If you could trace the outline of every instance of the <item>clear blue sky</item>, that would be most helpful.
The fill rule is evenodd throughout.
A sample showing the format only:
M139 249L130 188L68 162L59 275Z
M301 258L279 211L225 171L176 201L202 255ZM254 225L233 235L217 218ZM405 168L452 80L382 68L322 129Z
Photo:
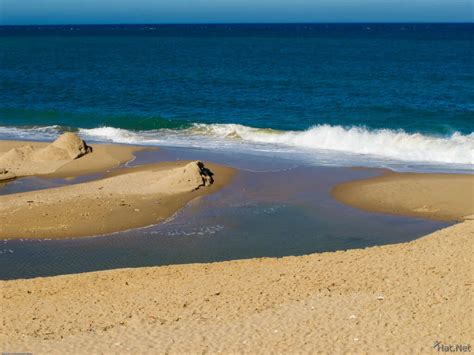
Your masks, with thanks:
M474 0L0 0L0 24L67 24L138 23L214 23L289 22L473 22Z

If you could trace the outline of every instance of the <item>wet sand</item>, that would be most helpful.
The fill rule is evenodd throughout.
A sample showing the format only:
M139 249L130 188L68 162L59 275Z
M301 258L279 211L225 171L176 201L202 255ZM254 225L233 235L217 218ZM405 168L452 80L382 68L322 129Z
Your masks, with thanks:
M209 178L207 167L200 168L196 162L180 161L171 163L151 164L132 169L124 168L109 174L104 178L72 185L0 196L0 239L29 238L62 238L99 235L156 224L170 216L191 200L217 190L228 182L232 174L232 169L210 164L214 184L205 182L205 178ZM116 167L134 158L133 153L144 148L132 146L108 145L96 145L90 148L74 134L62 134L54 143L46 143L15 141L0 141L0 164L5 164L4 171L11 170L18 176L71 177L98 172L106 173L108 169ZM72 160L68 153L73 154Z
M462 221L463 217L474 214L474 175L448 174L429 174L385 172L381 176L349 182L337 186L331 191L334 197L344 203L367 211L403 215L449 221Z
M63 238L99 235L156 224L170 216L191 200L216 191L229 181L233 173L232 169L212 164L205 164L214 173L214 184L201 187L202 178L189 173L186 169L196 163L185 161L169 163L150 164L134 169L121 169L106 178L68 186L0 196L0 239L29 238Z

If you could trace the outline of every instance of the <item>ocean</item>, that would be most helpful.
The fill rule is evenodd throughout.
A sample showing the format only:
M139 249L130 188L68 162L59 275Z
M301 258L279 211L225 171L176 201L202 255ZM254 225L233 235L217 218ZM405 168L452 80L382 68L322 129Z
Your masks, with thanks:
M0 240L0 279L25 278L119 268L297 255L405 242L450 225L451 223L366 212L342 204L329 195L335 184L377 175L379 170L346 168L352 166L386 167L402 171L472 172L474 164L474 24L291 24L287 25L195 25L37 26L0 26L0 139L51 140L64 131L75 131L88 141L156 145L164 149L138 152L129 166L161 161L202 160L228 165L238 170L233 182L217 193L192 201L161 224L106 235L72 239ZM0 195L79 183L101 177L101 173L72 180L28 177L0 185Z
M387 167L399 170L470 171L474 163L474 24L264 24L258 25L121 25L99 26L0 26L0 139L50 139L64 131L76 131L88 141L126 143L191 148L284 159L307 164L345 166L357 165Z

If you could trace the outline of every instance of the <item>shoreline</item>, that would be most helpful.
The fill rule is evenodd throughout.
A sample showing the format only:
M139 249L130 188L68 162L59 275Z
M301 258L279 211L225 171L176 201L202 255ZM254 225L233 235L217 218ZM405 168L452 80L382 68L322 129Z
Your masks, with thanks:
M52 172L34 175L43 178L72 178L97 173L103 173L135 159L135 152L152 149L157 151L159 147L148 147L133 145L107 144L98 143L100 144L91 144L92 152L68 162ZM20 140L0 140L0 156L13 148L19 148L26 145L31 146L36 149L46 148L51 142Z
M172 215L192 200L217 191L230 181L234 173L233 169L206 162L205 167L211 170L214 175L214 183L209 186L199 187L200 182L191 180L194 176L188 176L185 170L196 163L188 161L180 161L145 165L137 167L120 169L108 174L104 178L87 182L41 190L4 195L0 195L0 239L43 239L85 237L96 236L143 227L159 223Z
M248 353L260 348L285 353L297 347L300 351L309 352L319 349L329 349L333 352L358 352L375 353L386 352L429 353L435 341L451 344L473 344L473 268L471 251L474 246L474 219L468 220L408 243L291 257L255 259L210 263L122 269L23 280L1 281L2 324L6 325L4 334L0 336L3 349L42 352L80 351L99 353L155 350L163 353L232 351Z
M70 185L16 193L0 195L0 239L45 239L96 236L143 227L159 223L172 215L192 200L216 191L228 183L234 173L233 169L210 163L205 166L201 163L182 160L174 162L150 164L130 168L124 167L114 170L110 170L134 159L134 153L150 148L136 146L118 145L92 145L92 151L75 159L63 161L48 160L31 162L35 168L31 174L26 169L27 176L35 176L45 178L73 178L94 173L103 173L101 178ZM15 149L27 149L34 152L41 152L54 144L46 142L11 141L0 141L0 156ZM215 181L208 184L207 179ZM74 136L68 138L79 140ZM9 184L10 180L2 182Z
M459 199L469 198L468 194L454 193L431 218L446 218L445 211L455 212L462 222L410 242L358 249L276 258L259 258L208 263L117 269L56 276L1 281L0 320L6 330L0 334L1 351L31 351L37 353L83 352L92 353L160 351L166 353L201 352L229 352L250 353L264 349L275 352L289 352L297 348L302 352L312 352L316 349L329 349L334 352L377 353L385 352L430 353L435 340L447 344L472 344L474 304L472 251L474 247L474 215L462 214L467 210L459 207ZM409 196L423 205L438 204L438 184L442 183L447 192L459 190L457 178L444 175L434 179L435 183L421 184L420 179L429 176L424 174L404 180L404 174L391 173L377 177L353 181L339 185L352 190L351 198L360 199L361 183L366 188L374 186L372 197L384 206L387 201L401 203L408 212L412 210ZM182 169L187 161L144 165L110 172L101 180L58 188L59 196L47 189L18 195L38 194L56 201L64 190L71 189L71 197L81 193L81 185L90 187L109 179L107 194L117 194L120 189L137 181L141 192L146 196L150 176L164 178L173 169ZM138 197L115 219L116 223L136 215L137 203L151 203ZM217 179L215 185L183 194L185 199L207 193L227 182ZM207 164L217 177L231 178L233 169ZM389 188L378 189L377 184L391 175ZM58 211L70 209L63 202L57 203ZM84 198L85 206L90 204L91 198ZM228 169L228 176L218 169ZM178 205L183 202L172 195Z

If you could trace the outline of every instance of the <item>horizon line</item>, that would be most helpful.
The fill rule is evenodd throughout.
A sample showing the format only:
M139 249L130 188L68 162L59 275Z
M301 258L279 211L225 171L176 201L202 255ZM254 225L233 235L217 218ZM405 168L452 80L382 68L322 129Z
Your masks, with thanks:
M461 21L440 21L436 22L426 21L384 21L386 22L369 21L339 22L334 21L330 22L168 22L163 22L123 23L60 23L48 24L40 23L18 24L0 24L0 27L8 27L47 26L135 26L146 25L169 26L178 26L182 25L186 26L197 25L326 25L330 24L334 25L341 24L339 25L350 24L396 24L469 24L474 25L473 21L469 22Z

